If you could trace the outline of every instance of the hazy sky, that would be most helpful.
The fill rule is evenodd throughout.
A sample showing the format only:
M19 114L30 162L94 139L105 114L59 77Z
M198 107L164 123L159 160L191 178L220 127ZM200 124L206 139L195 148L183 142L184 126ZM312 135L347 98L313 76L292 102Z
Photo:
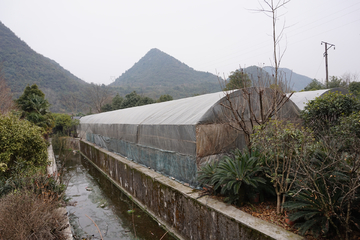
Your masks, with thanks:
M131 67L152 48L157 48L196 70L227 75L239 67L272 65L272 20L264 14L251 11L251 9L258 9L263 0L120 0L113 1L105 0L61 0L56 1L42 0L0 0L0 20L35 51L55 61L78 77L88 82L109 84ZM279 32L285 23L284 35L279 47L286 50L280 65L311 78L325 79L324 45L321 45L322 40L336 45L329 50L329 75L340 76L347 72L360 74L360 0L292 0L280 12L281 17L278 22Z

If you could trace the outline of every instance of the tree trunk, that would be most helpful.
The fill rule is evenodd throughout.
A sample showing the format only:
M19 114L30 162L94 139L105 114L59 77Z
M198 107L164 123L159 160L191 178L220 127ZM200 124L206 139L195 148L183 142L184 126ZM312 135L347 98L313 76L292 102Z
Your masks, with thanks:
M281 193L277 193L277 214L280 214L281 212Z

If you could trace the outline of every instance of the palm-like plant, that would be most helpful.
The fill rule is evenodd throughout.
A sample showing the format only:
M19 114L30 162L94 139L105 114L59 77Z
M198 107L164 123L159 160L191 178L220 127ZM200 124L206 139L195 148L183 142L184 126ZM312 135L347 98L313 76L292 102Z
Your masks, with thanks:
M322 185L320 188L321 193L315 193L308 190L305 190L301 192L295 197L293 201L285 202L284 204L284 208L290 211L289 218L290 221L295 221L296 223L294 227L298 228L300 234L303 235L307 232L311 232L315 237L320 235L325 236L329 234L332 227L338 225L336 217L336 213L334 210L338 208L341 195L339 191L335 192L332 196L327 195L325 190ZM324 197L328 201L324 202ZM329 197L332 199L327 199ZM330 204L331 201L333 205Z
M213 182L212 178L213 178L218 166L218 162L216 162L214 161L201 167L200 171L198 173L198 180L201 185L205 185L207 187L211 187L214 185Z
M240 194L240 189L245 190L247 187L258 188L260 184L265 184L266 180L259 175L262 170L262 166L260 164L258 154L255 152L246 152L242 154L240 150L236 150L234 154L234 158L227 156L222 159L224 160L220 162L216 171L212 178L212 182L214 185L215 190L220 188L222 194L229 193L230 197L228 200L235 200L234 197L235 196L240 200L240 204L244 199L243 194Z

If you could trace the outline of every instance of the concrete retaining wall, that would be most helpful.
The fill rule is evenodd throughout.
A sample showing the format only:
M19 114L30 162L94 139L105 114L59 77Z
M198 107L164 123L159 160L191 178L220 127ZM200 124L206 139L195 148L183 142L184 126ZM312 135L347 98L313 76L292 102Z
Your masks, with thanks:
M58 182L59 184L58 176L58 172L55 159L53 148L50 139L50 144L47 150L48 154L48 160L47 173L50 175L54 176L54 177ZM61 224L68 227L62 230L64 232L65 238L67 240L72 240L73 238L72 231L71 233L71 228L69 222L67 211L65 207L61 207L57 209L57 210L65 216L66 214L66 216Z
M302 237L287 231L277 226L264 221L239 210L234 207L205 196L198 199L199 192L170 179L152 170L137 164L82 139L80 145L80 152L126 194L130 197L143 209L151 215L161 224L180 239L207 239L211 240L230 239L302 239Z

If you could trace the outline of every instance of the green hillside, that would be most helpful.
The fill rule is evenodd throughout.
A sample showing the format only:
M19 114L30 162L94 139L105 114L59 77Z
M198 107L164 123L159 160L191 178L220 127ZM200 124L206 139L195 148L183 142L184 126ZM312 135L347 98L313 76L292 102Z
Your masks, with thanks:
M113 82L110 86L113 87L117 87L118 92L128 93L134 90L138 93L154 98L158 98L164 94L170 94L175 99L192 96L197 94L201 94L219 91L221 91L217 76L207 72L196 71L180 61L157 49L151 49L151 50L128 70Z
M311 81L312 83L312 79L303 75L298 74L289 69L285 68L279 68L279 74L281 74L281 77L282 81L286 81L286 84L291 90L296 91L300 91L304 89ZM257 81L259 77L264 80L269 78L272 82L274 72L274 68L269 66L264 67L262 68L255 66L251 66L244 69L243 68L244 72L248 74L251 80L256 82Z
M292 90L296 91L300 91L304 89L308 84L312 82L313 79L310 78L306 76L298 74L289 69L285 68L279 68L279 71L282 72L283 75L286 80L292 89ZM275 68L267 66L267 67L262 68L270 74L273 74Z
M37 53L28 46L25 42L21 40L8 28L4 24L0 22L0 62L2 65L2 72L15 97L19 97L22 93L27 85L37 84L42 91L46 94L46 97L52 105L51 110L59 112L66 111L66 106L64 106L60 100L62 96L73 95L80 95L80 92L89 85L63 68L56 62Z

